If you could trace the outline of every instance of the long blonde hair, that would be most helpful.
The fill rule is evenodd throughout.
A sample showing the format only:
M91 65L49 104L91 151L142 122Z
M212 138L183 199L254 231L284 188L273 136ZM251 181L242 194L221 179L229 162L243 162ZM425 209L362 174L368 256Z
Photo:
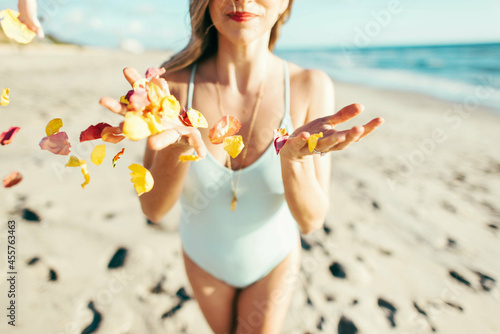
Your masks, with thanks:
M218 44L217 35L217 31L211 19L208 6L210 0L191 0L189 10L191 22L191 37L187 46L163 65L167 72L173 72L187 67L198 60L204 59L216 53ZM273 50L279 36L281 27L290 17L293 0L289 0L289 4L286 10L281 14L271 31L269 43L269 50Z

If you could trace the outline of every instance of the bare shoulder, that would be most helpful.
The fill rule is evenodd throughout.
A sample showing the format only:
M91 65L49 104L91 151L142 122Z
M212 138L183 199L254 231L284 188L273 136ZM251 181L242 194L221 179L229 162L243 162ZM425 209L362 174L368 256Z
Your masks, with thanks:
M187 101L187 93L188 85L190 77L191 70L191 66L172 72L167 73L161 76L168 82L170 93L176 97L180 101L181 106L185 106ZM162 66L166 65L164 63Z
M291 90L292 98L299 104L305 103L305 108L302 109L308 114L304 115L304 119L306 122L316 118L331 115L334 111L334 85L330 77L323 71L315 69L305 69L293 63L289 63Z

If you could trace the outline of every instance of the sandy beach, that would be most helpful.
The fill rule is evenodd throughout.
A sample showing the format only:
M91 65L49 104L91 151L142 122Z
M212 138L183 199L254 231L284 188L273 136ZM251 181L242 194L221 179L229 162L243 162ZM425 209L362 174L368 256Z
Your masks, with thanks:
M301 272L282 334L324 333L403 334L437 333L450 334L500 334L500 161L500 112L472 104L465 95L463 103L444 101L413 93L382 90L335 81L337 108L356 102L366 106L364 113L340 128L367 122L378 115L386 119L385 124L373 134L344 151L332 153L331 205L324 229L303 237ZM7 220L16 221L16 327L9 326L7 316L9 282L4 277L0 282L1 333L53 334L72 333L140 334L145 333L211 333L195 300L183 266L180 240L177 232L178 206L157 225L147 223L130 179L128 165L141 162L145 142L123 141L117 144L106 144L109 158L125 147L125 153L113 169L108 158L102 166L90 164L90 152L100 141L79 143L80 132L90 125L105 121L116 126L122 119L97 104L102 96L118 97L129 89L120 71L129 65L143 72L147 67L160 65L169 55L165 52L128 53L121 51L63 45L35 44L25 47L0 43L0 88L10 87L11 104L0 108L0 133L13 126L21 127L13 142L0 148L0 178L18 170L23 176L22 182L11 188L0 189L0 268L2 277L7 276ZM91 181L83 191L80 186L84 178L78 168L64 168L68 156L55 155L40 149L38 143L45 135L45 126L52 118L61 118L72 145L72 154L87 160Z

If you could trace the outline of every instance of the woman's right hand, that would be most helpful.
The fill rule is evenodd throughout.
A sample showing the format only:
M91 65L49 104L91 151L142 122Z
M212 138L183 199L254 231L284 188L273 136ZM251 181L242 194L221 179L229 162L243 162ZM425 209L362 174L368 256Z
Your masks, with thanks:
M202 139L200 131L196 127L185 126L178 118L173 121L167 122L163 122L163 132L148 137L148 146L152 149L157 151L167 148L178 150L179 155L185 154L193 149L195 150L200 158L204 158L206 155L206 147ZM124 116L127 111L127 107L114 98L107 97L103 97L99 103L114 113ZM132 87L136 81L142 78L138 71L131 67L123 69L123 72L126 79Z

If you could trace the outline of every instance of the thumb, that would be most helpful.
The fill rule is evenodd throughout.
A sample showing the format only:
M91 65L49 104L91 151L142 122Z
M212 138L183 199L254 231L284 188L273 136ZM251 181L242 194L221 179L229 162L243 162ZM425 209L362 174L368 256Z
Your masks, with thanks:
M37 18L33 22L36 28L35 32L39 38L44 38L45 36L44 31L40 22Z

